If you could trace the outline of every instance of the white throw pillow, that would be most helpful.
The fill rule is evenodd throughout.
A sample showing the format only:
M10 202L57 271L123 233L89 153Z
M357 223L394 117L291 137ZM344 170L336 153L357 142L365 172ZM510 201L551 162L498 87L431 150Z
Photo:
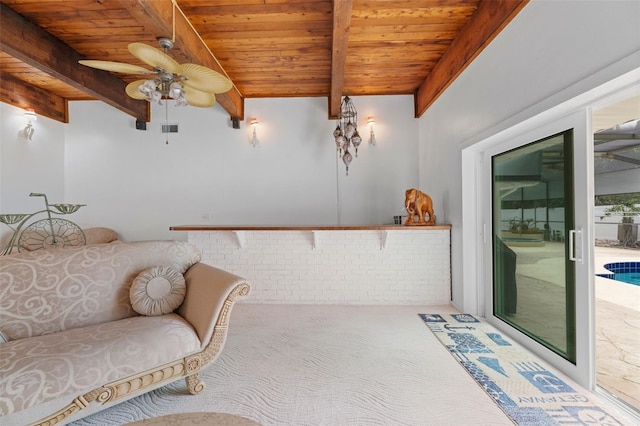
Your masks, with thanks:
M167 314L172 312L182 304L186 293L186 284L183 275L173 267L167 266L156 266L144 270L135 278L130 289L130 299L133 309L141 315L152 316Z

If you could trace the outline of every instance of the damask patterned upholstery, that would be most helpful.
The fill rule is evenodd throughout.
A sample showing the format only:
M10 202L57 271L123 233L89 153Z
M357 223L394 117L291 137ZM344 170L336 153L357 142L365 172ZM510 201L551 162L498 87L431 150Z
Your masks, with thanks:
M243 278L199 262L201 255L197 248L185 242L173 241L148 241L90 245L81 247L33 251L0 257L0 333L5 339L0 344L0 424L63 424L185 376L190 392L197 393L205 387L196 375L202 367L216 359L224 343L231 308L236 299L247 295L250 287ZM129 298L130 285L140 272L155 266L168 266L184 275L186 290L184 303L173 313L156 316L140 316L132 308Z
M194 330L189 323L177 314L170 314L159 317L133 317L53 334L11 341L2 345L0 363L0 416L29 408L64 395L85 392L94 388L98 384L107 383L189 355L200 350L200 342Z
M117 320L137 315L133 310L129 298L129 289L133 280L143 270L153 266L170 265L182 273L194 264L200 261L201 255L197 248L185 242L173 241L127 242L115 244L85 246L60 250L42 250L7 256L0 259L0 331L8 341L48 334L79 327Z

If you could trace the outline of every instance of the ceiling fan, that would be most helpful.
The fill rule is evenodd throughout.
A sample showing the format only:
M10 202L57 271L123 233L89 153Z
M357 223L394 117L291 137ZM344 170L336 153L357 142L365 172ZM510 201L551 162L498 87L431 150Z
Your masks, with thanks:
M159 38L158 42L163 51L142 43L132 43L128 45L128 49L132 55L153 68L152 70L131 64L118 62L95 60L80 60L79 63L86 66L107 71L127 74L148 75L152 78L137 80L127 85L125 89L128 96L137 99L160 103L163 98L173 98L179 106L189 105L203 108L213 106L216 101L215 94L226 92L232 88L233 84L227 77L207 67L190 63L180 64L166 54L173 46L173 42L167 38Z

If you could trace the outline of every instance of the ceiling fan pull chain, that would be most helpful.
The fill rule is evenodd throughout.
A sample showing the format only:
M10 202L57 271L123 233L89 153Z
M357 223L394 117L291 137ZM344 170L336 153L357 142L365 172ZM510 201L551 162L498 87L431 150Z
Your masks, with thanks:
M165 99L165 120L167 129L167 131L169 127L168 116L168 101L169 100ZM168 146L169 141L168 140L168 131L166 134L166 143Z

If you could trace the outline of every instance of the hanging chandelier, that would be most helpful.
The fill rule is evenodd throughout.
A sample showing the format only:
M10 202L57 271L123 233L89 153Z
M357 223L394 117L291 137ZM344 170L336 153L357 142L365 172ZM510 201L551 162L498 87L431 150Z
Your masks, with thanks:
M358 147L362 141L357 129L357 112L351 99L347 94L342 101L336 128L333 133L338 153L346 167L346 174L348 177L349 166L353 159L352 155L349 150L352 146L354 149L357 158Z

